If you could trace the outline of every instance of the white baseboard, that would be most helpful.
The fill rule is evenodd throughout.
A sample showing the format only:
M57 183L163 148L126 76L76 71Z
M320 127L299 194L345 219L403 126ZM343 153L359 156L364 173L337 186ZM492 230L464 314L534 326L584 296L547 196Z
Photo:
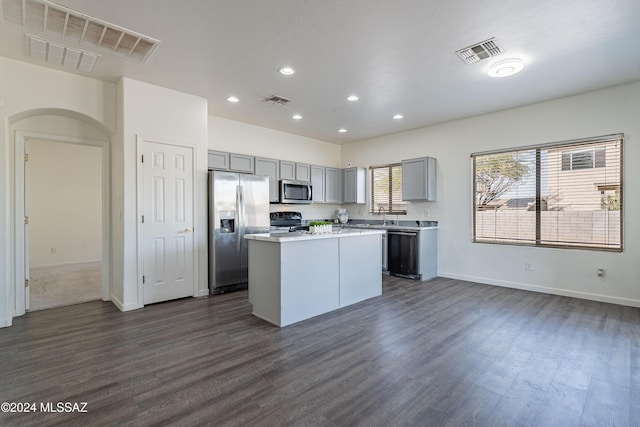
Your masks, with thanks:
M124 312L142 308L144 307L142 305L134 304L123 304L118 298L113 295L111 295L111 301L120 311Z
M72 261L65 262L48 264L34 265L33 264L28 267L35 269L41 268L62 267L68 266L75 265L87 264L102 263L102 259L98 259L94 260Z
M196 297L201 297L208 296L209 294L209 290L208 288L206 289L202 289L198 290L195 296Z
M450 273L439 272L438 276L441 277L467 281L497 286L555 295L571 297L582 299L615 304L640 308L640 300L627 298L617 297L599 294L576 291L550 287L498 280L481 277L462 275Z

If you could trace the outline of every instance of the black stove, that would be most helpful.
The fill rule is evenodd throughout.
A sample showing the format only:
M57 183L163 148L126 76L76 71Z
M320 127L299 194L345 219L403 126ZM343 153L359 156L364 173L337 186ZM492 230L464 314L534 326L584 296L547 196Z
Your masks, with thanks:
M287 228L291 231L295 231L300 230L306 228L302 224L302 215L300 212L288 211L282 211L280 212L274 212L270 213L270 224L272 229L285 229Z

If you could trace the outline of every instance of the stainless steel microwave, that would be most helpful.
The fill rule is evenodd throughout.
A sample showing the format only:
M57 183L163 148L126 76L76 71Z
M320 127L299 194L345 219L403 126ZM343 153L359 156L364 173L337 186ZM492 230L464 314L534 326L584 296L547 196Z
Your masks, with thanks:
M287 180L280 180L280 203L289 204L308 204L312 202L312 185L310 182Z

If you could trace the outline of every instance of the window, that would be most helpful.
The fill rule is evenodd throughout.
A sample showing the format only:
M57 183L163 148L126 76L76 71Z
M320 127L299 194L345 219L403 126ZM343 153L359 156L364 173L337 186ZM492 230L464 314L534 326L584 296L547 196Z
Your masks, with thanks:
M402 167L400 163L382 166L370 167L371 179L372 200L370 213L375 214L383 213L398 214L406 214L406 202L402 202Z
M592 168L605 167L606 163L606 153L604 148L592 148L588 149L584 149L569 151L562 151L562 171L581 169L588 169Z
M473 241L484 243L519 244L554 247L585 248L622 251L623 199L622 179L623 133L575 141L570 141L523 148L514 150L472 154L474 184Z

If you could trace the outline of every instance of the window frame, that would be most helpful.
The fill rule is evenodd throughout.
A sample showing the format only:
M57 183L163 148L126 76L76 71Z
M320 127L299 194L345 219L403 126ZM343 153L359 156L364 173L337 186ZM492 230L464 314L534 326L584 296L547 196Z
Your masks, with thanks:
M394 192L393 193L391 184L393 177L393 168L399 167L401 178L402 180L402 163L400 162L382 165L369 166L369 176L371 184L370 190L371 200L371 205L369 210L369 214L374 215L382 214L374 208L376 202L374 184L374 170L379 169L389 169L389 187L388 202L389 210L384 210L383 214L400 215L407 215L406 202L404 202L405 210L391 210L393 198ZM402 199L402 185L400 189L401 201Z
M526 146L473 153L470 155L472 170L471 178L472 182L471 202L472 210L472 243L540 247L566 249L581 249L611 252L623 252L624 246L624 183L624 133L619 133L595 137ZM559 167L562 173L585 170L590 168L582 169L563 169L562 152L569 152L573 163L572 153L576 147L587 144L607 143L616 140L619 144L619 182L616 194L619 199L620 221L619 227L620 237L619 245L611 247L601 246L596 246L596 244L561 242L550 243L541 241L541 214L542 210L541 181L542 172L540 151L554 149L560 150L560 163ZM477 198L476 158L482 156L508 153L512 154L530 150L535 151L535 217L535 241L520 242L513 240L500 241L477 237ZM595 152L599 147L592 147L593 153L593 169L600 167L595 165ZM578 148L574 151L585 151Z

